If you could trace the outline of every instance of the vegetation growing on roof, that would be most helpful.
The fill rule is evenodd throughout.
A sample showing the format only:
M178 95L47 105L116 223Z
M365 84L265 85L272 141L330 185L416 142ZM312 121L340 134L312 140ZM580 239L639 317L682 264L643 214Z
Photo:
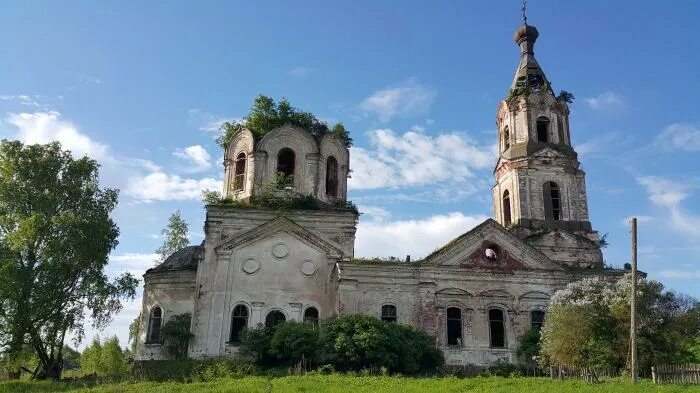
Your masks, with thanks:
M289 124L300 127L310 132L318 140L327 134L334 134L343 141L346 147L352 146L353 140L341 122L329 127L325 121L320 120L312 113L299 110L291 105L287 98L282 98L278 103L271 98L260 94L255 99L248 115L239 121L226 122L221 125L222 134L216 141L225 149L236 134L244 129L249 129L257 141L274 128Z
M575 99L574 95L571 93L565 90L561 90L558 96L555 98L560 101L565 102L568 104L572 104Z

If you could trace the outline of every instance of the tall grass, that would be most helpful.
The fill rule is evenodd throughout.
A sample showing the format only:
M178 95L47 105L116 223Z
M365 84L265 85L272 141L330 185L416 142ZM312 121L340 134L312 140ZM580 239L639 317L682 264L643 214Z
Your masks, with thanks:
M552 380L545 378L505 378L497 377L455 378L422 378L332 375L308 375L306 376L290 376L277 378L259 377L230 378L206 383L158 382L126 382L91 386L75 382L67 383L17 381L0 383L0 393L25 393L66 392L123 393L187 393L191 392L214 393L286 393L313 392L336 393L344 392L361 393L430 393L434 392L457 393L465 392L484 393L543 393L547 392L568 393L618 393L651 393L700 392L700 386L658 386L645 381L633 387L626 381L617 380L594 384L573 380Z

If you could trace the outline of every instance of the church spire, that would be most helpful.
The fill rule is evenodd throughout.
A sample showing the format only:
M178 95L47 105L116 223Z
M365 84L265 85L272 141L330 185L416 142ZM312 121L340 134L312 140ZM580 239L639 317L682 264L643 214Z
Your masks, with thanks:
M512 90L521 89L528 89L531 91L538 91L542 90L547 91L553 94L551 87L543 71L537 62L534 56L534 46L539 34L536 27L527 24L526 7L526 2L523 2L522 13L523 24L517 29L514 35L514 41L521 49L520 62L516 71L511 87Z

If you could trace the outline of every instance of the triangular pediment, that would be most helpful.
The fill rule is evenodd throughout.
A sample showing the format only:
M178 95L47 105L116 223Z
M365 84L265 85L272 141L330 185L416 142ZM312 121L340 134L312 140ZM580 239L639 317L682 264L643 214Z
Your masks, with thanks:
M567 156L561 152L558 151L548 146L547 146L533 153L532 156L540 158L567 158Z
M547 256L510 233L502 226L492 219L488 220L453 240L427 257L423 263L433 265L451 266L499 271L534 270L563 270L560 266L550 260Z
M533 235L524 240L529 244L537 246L550 246L583 248L592 249L597 249L600 247L591 240L563 229L556 229L539 234Z
M324 239L313 232L306 229L297 224L288 218L280 216L264 224L225 240L215 247L215 251L219 254L226 254L231 252L237 248L266 239L278 233L283 232L296 238L300 241L321 252L331 259L338 259L342 257L343 252Z

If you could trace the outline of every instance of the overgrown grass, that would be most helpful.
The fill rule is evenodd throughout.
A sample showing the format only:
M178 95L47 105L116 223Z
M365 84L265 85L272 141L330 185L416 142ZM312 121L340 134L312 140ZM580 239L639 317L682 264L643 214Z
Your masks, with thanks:
M86 391L98 393L116 392L123 393L139 392L150 393L174 393L197 392L209 393L220 392L234 392L245 393L252 392L271 393L311 392L396 393L461 392L499 393L516 393L520 392L533 393L603 392L607 393L648 392L660 393L665 392L700 392L700 386L654 385L648 381L643 381L638 385L633 387L626 381L607 381L596 385L574 380L552 380L545 378L505 378L497 377L455 378L418 378L396 377L331 375L309 375L274 378L264 377L247 377L235 379L223 379L208 383L154 382L126 382L93 386L74 382L70 383L37 382L17 381L0 383L0 393L18 393L71 392Z

